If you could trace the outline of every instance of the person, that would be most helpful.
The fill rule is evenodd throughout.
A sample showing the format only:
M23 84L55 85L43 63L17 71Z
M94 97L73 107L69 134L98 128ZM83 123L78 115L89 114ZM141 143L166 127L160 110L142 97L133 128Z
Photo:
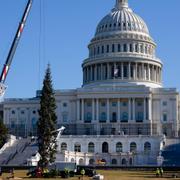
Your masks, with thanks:
M85 170L83 168L80 173L81 173L82 176L82 180L85 174Z
M163 176L163 168L161 167L160 170L160 174L162 178Z
M42 171L40 167L37 167L36 172L36 178L41 178L42 176Z
M160 171L158 167L156 170L156 177L159 177L160 173Z
M11 177L12 178L14 178L14 169L13 167L10 171Z

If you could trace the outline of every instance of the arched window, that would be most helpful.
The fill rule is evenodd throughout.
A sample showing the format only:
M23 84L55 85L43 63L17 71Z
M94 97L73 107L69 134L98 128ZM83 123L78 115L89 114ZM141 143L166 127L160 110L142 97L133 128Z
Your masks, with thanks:
M63 142L62 144L61 142L61 152L68 150L67 149L67 144Z
M108 153L109 152L108 148L109 150L108 146L108 143L106 142L105 141L102 145L102 153Z
M122 165L126 165L127 163L126 159L124 157L122 160Z
M144 151L146 152L150 152L151 150L151 144L149 142L145 142L144 147Z
M117 160L116 159L112 159L112 165L117 165Z
M118 153L123 152L123 146L121 142L118 142L116 145L116 152Z
M74 146L74 151L77 152L81 152L81 145L78 143L77 142Z
M88 152L93 153L94 151L95 146L94 143L90 142L88 145Z
M130 152L136 152L137 148L137 146L135 142L132 142L130 145Z
M93 165L95 161L93 160L95 159L90 159L89 161L89 165Z
M81 157L79 160L79 165L84 165L84 161Z

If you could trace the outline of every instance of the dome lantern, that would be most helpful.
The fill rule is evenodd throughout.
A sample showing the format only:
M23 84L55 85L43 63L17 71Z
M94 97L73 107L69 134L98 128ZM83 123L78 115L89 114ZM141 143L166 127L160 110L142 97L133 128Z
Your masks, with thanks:
M119 9L128 8L128 0L116 0L116 6L115 4L116 9Z

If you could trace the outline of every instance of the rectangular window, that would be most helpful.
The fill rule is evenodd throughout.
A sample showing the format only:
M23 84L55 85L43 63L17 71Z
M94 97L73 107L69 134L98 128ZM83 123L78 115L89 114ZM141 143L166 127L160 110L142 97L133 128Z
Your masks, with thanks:
M68 120L68 115L67 114L63 114L63 118L62 116L63 120L63 122L67 122Z
M87 102L87 107L91 107L92 106L91 102Z
M167 122L167 114L165 112L163 115L163 121L166 122Z
M106 105L105 101L104 103L103 101L101 104L102 107L105 107Z
M122 103L125 108L127 106L127 102L124 102Z
M100 53L100 49L98 45L97 55L98 54Z
M115 46L116 45L112 44L112 52L115 52Z
M118 44L118 52L121 52L121 46L122 45Z
M109 53L109 45L107 45L107 47L106 52Z
M102 46L102 51L101 51L103 55L104 51L104 46Z
M112 102L112 107L116 107L117 106L117 102Z
M163 106L167 106L167 101L163 101Z
M11 121L11 128L15 128L15 122L13 121Z

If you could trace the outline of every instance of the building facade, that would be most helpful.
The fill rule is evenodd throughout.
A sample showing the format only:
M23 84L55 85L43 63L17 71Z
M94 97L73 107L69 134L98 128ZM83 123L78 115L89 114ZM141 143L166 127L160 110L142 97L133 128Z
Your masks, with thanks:
M64 161L76 162L79 164L92 164L102 162L108 165L145 165L156 164L159 153L164 145L172 143L179 137L180 123L180 97L178 91L175 89L164 88L162 82L162 72L163 66L161 60L156 57L156 45L150 34L147 26L144 21L129 8L128 0L116 0L115 5L111 12L103 18L97 26L95 35L90 42L88 46L89 50L89 57L82 62L83 80L83 84L81 88L70 90L59 90L55 91L55 95L57 106L58 125L67 127L58 142L58 150L57 159ZM30 99L5 99L2 109L4 122L13 134L20 136L36 135L36 123L38 119L39 99L39 92L37 92L37 97Z

